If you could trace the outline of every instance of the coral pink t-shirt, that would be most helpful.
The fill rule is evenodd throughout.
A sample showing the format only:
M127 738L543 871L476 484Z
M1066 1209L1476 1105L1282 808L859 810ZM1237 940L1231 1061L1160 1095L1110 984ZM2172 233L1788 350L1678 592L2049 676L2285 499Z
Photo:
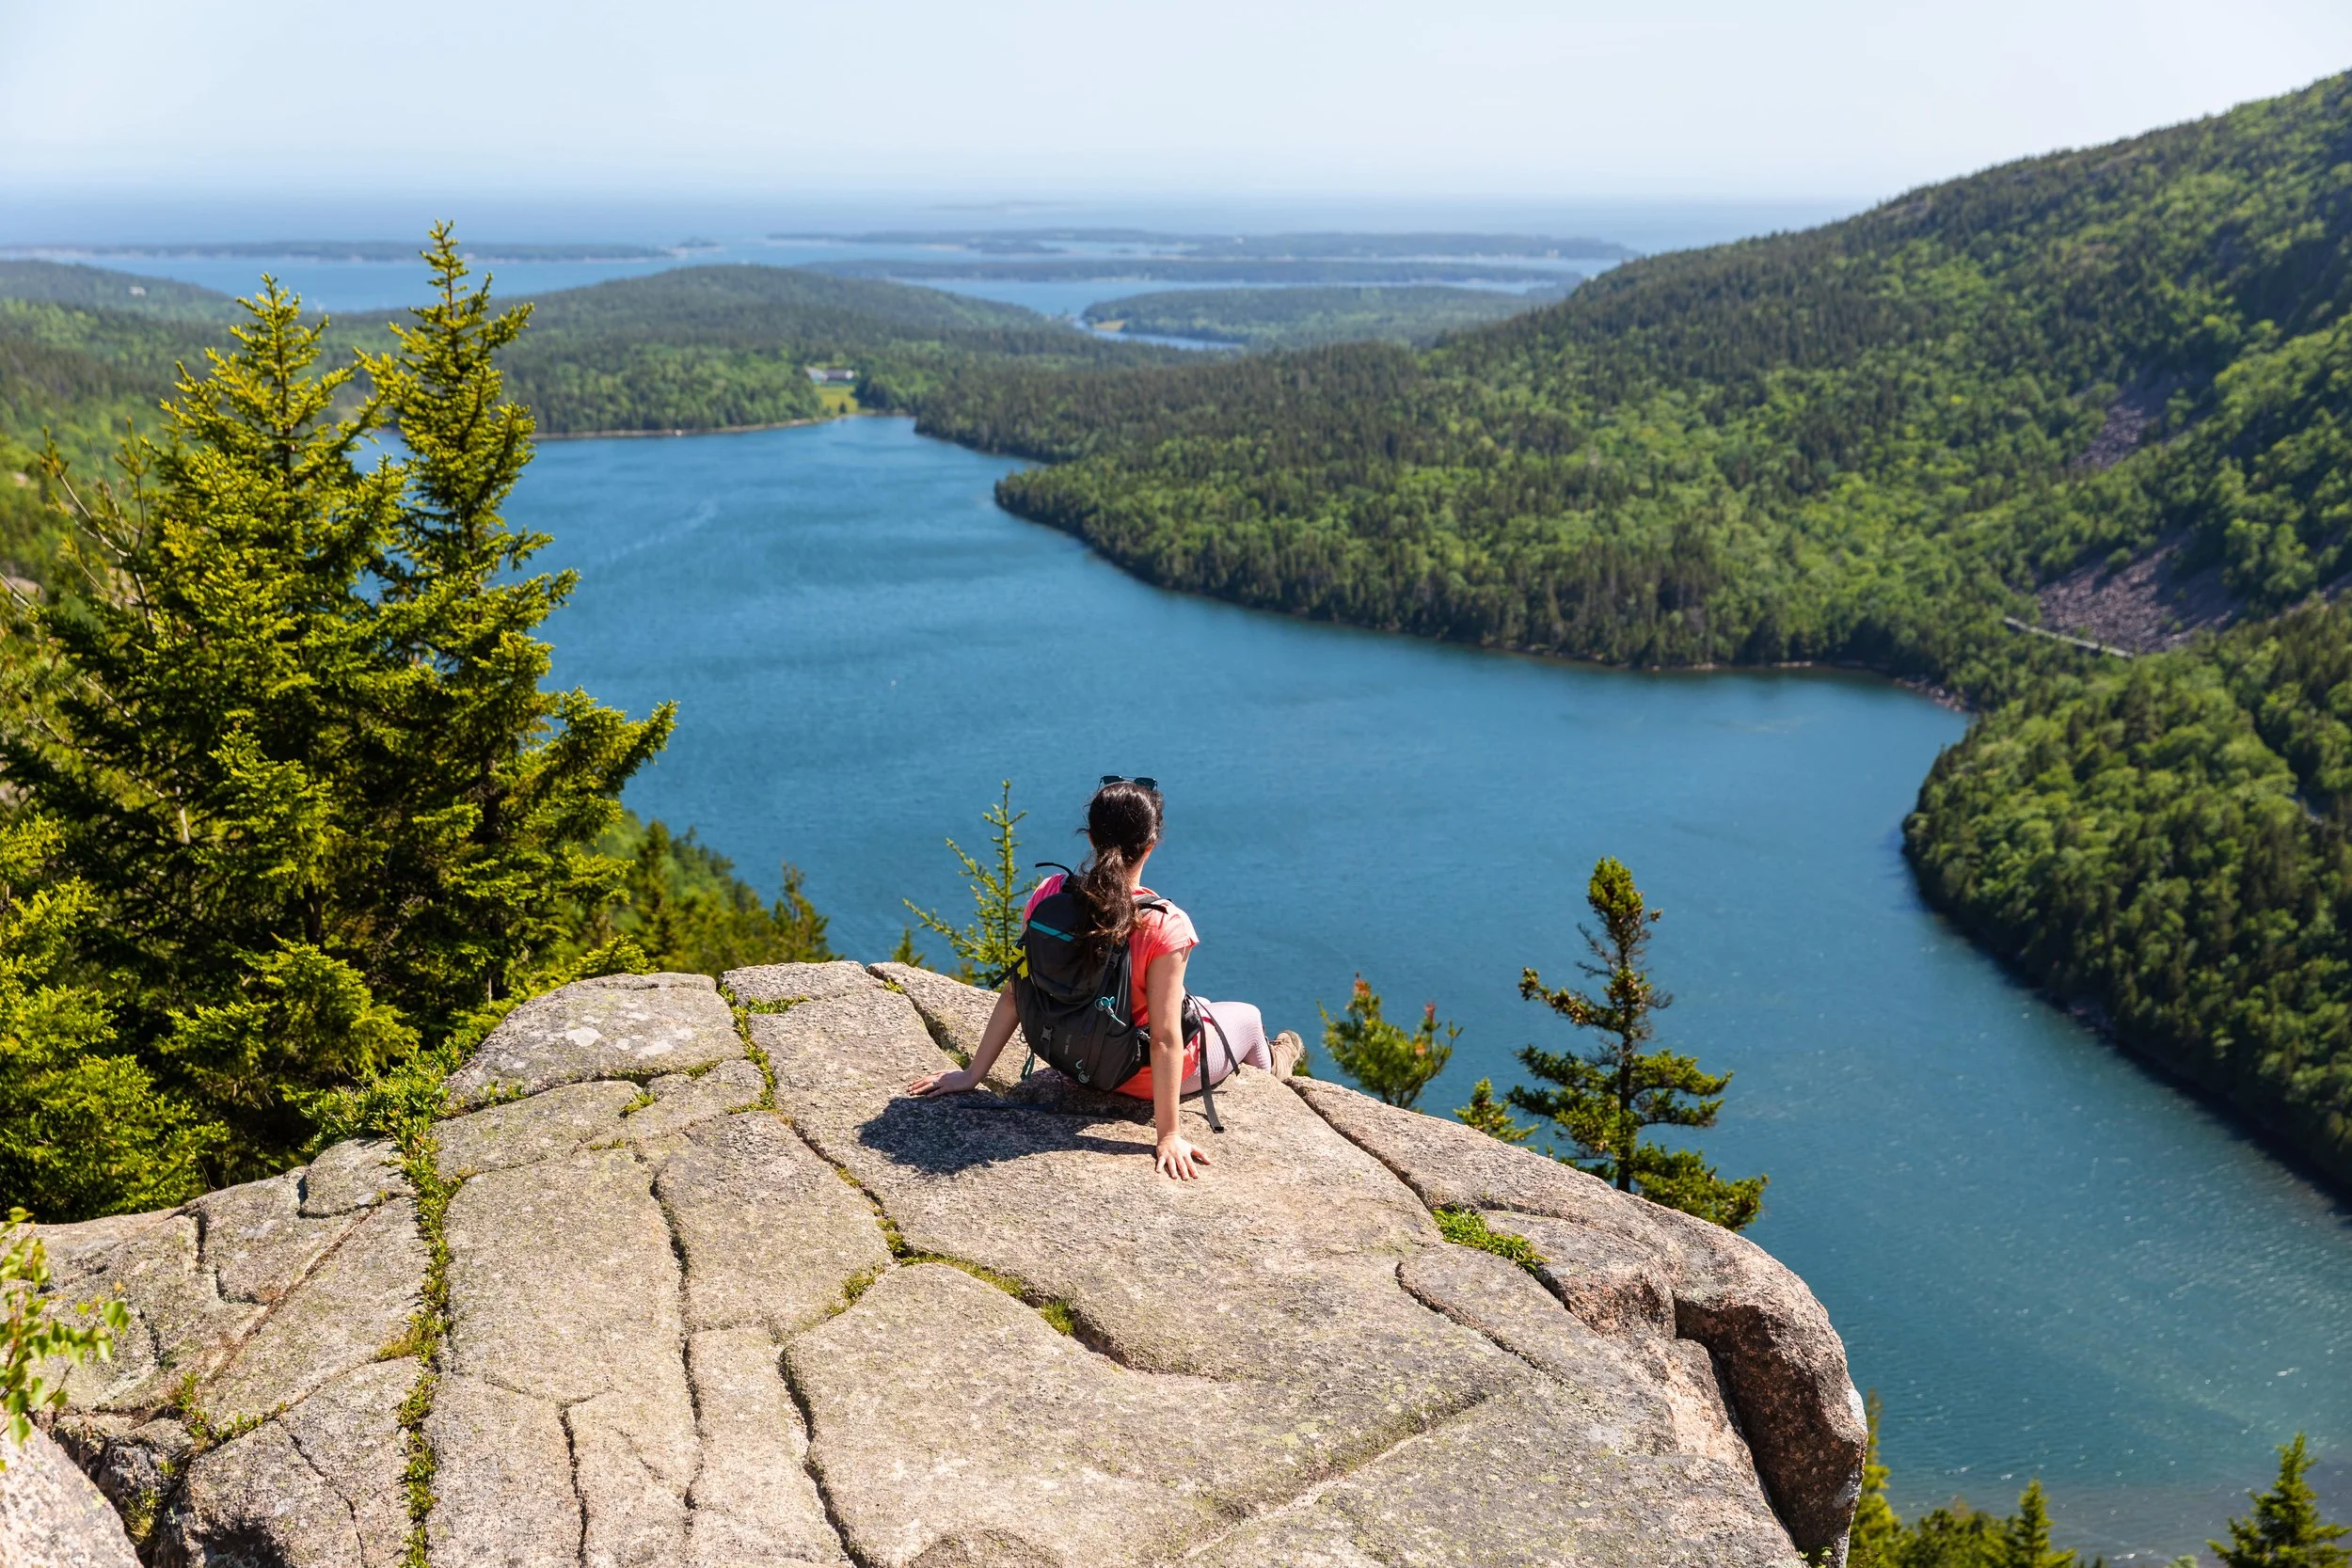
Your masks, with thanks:
M1138 910L1129 939L1133 991L1131 1001L1134 1021L1138 1027L1149 1027L1146 990L1151 962L1162 955L1184 951L1198 944L1198 936L1190 918L1177 906L1165 902L1163 910ZM1059 890L1066 879L1058 873L1042 881L1025 907L1025 919L1043 898ZM1147 888L1137 890L1143 896L1156 896Z

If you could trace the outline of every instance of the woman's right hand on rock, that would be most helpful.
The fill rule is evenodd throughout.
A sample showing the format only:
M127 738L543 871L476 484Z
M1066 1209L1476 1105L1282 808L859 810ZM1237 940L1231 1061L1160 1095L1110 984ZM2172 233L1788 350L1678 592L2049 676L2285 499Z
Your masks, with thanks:
M975 1088L978 1076L966 1068L946 1071L915 1080L909 1085L909 1092L917 1097L931 1097L963 1092Z
M1197 1180L1202 1172L1198 1167L1204 1167L1211 1163L1207 1152L1192 1145L1182 1136L1172 1135L1157 1140L1155 1163L1160 1173L1170 1180Z

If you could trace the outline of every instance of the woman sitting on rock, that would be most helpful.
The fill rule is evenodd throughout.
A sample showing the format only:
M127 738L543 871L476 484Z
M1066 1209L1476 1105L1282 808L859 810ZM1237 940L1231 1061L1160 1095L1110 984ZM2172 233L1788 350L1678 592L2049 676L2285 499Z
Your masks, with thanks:
M1153 1103L1158 1169L1174 1180L1194 1180L1210 1156L1178 1134L1178 1095L1200 1089L1204 1041L1212 1084L1224 1080L1242 1060L1273 1070L1278 1049L1294 1063L1301 1047L1291 1034L1269 1047L1259 1008L1247 1003L1191 1001L1207 1026L1186 1030L1185 967L1198 938L1188 915L1141 884L1143 868L1162 836L1163 802L1155 780L1107 775L1089 803L1085 831L1093 851L1073 877L1053 875L1039 886L1026 904L1025 940L1035 962L1041 938L1072 945L1072 958L1095 973L1124 945L1131 978L1130 1019L1138 1036L1149 1033L1149 1062L1109 1088ZM910 1088L918 1097L963 1092L980 1084L1022 1021L1015 992L1026 978L1005 986L969 1067L920 1078ZM1081 929L1065 931L1039 922L1038 910L1066 892Z

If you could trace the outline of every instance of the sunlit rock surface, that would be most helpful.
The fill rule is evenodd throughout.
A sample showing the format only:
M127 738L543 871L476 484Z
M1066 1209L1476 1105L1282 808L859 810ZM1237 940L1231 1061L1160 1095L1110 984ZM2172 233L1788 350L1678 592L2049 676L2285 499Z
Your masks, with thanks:
M903 1086L976 1044L991 998L922 972L836 963L583 982L519 1008L453 1081L436 1168L457 1187L443 1222L450 1312L437 1347L415 1328L433 1247L400 1164L380 1145L337 1145L304 1171L212 1195L182 1211L45 1229L64 1297L121 1296L134 1318L115 1362L74 1370L56 1434L161 1563L392 1568L420 1539L434 1568L1053 1565L1779 1565L1839 1555L1860 1477L1863 1426L1837 1338L1804 1285L1753 1244L1478 1134L1326 1085L1245 1070L1219 1092L1226 1134L1184 1117L1216 1164L1198 1184L1155 1175L1148 1105L1007 1070L980 1094L916 1102ZM1545 1256L1536 1272L1440 1239L1432 1207L1472 1207Z

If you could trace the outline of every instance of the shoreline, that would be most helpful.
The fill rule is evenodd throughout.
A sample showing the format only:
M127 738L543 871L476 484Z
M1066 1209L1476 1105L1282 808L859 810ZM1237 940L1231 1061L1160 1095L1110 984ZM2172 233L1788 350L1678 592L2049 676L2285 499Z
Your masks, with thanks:
M1649 673L1734 673L1768 671L1836 671L1876 677L1915 692L1947 710L1973 718L1977 711L1951 690L1918 677L1897 675L1861 663L1837 660L1793 660L1752 665L1714 661L1682 666L1624 664L1546 649L1454 640L1400 629L1333 620L1327 623L1376 634L1412 638L1419 641L1603 669ZM533 439L544 441L688 437L739 435L812 426L854 418L904 418L916 420L918 434L988 456L1037 461L922 432L919 414L905 410L856 408L846 412L807 419L746 425L549 433L536 432ZM1086 547L1126 574L1160 591L1188 594L1244 609L1316 622L1325 618L1279 608L1249 605L1197 590L1159 583L1132 571L1082 536L1073 533ZM1035 526L1056 528L1006 507L1007 514Z
M739 435L811 426L862 417L894 417L898 411L859 408L833 414L805 419L744 425L556 432L537 430L532 433L533 441L559 441L598 439L666 438Z

